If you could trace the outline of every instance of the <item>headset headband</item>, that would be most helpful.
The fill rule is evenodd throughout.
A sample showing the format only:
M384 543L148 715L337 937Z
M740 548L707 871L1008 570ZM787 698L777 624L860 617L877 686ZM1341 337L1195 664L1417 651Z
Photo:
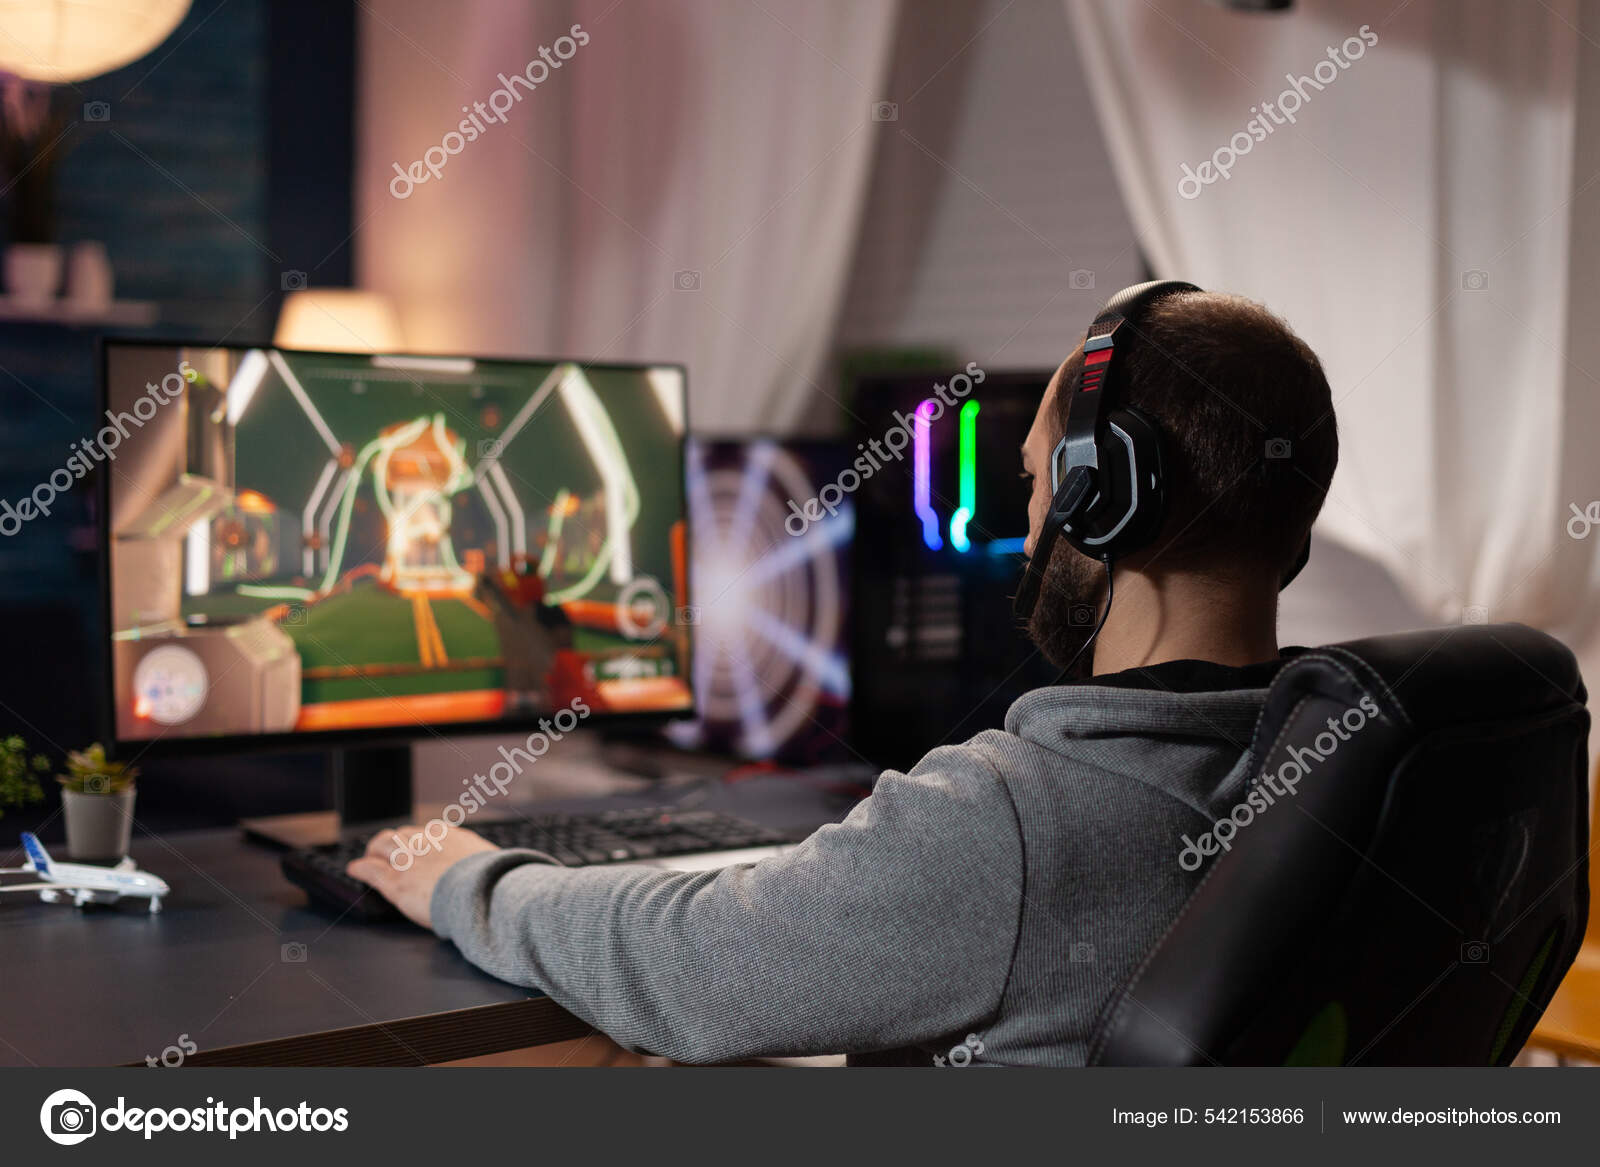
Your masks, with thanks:
M1125 288L1110 299L1088 329L1083 346L1084 358L1071 386L1065 432L1057 448L1066 454L1066 466L1085 466L1105 470L1098 452L1106 433L1106 419L1111 409L1116 387L1110 375L1120 333L1124 350L1138 335L1138 323L1152 304L1169 295L1202 290L1190 283L1179 281L1153 281ZM1052 466L1057 462L1053 453Z
M1123 516L1113 535L1097 540L1084 539L1078 531L1082 521L1113 498L1111 470L1103 451L1114 457L1123 454L1114 443L1108 445L1108 417L1115 405L1117 385L1112 375L1119 334L1124 351L1138 336L1138 324L1153 303L1170 295L1202 290L1185 281L1151 281L1122 289L1107 302L1091 325L1085 337L1083 362L1069 389L1066 430L1051 455L1052 491L1062 488L1060 467L1083 468L1093 471L1094 494L1079 486L1072 490L1080 501L1073 514L1062 516L1066 532L1080 535L1073 541L1090 544L1083 549L1097 554L1096 543L1107 545L1126 524L1138 500L1129 500L1130 513ZM1099 551L1103 559L1109 551Z

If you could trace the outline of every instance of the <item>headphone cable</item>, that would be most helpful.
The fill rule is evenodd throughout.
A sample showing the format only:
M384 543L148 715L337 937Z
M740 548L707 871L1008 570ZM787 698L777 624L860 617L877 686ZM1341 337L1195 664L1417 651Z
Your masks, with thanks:
M1061 670L1052 684L1059 685L1064 683L1078 661L1094 644L1098 636L1106 623L1114 596L1113 565L1109 556L1104 559L1106 571L1107 596L1105 607L1089 638Z

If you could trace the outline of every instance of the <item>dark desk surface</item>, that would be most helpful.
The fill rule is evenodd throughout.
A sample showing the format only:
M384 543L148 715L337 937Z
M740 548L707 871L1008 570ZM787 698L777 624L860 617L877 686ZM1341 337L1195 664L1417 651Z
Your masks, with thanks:
M198 1049L185 1060L196 1065L413 1065L433 1063L584 1036L590 1027L540 994L497 981L470 966L453 947L406 923L375 925L339 922L306 906L303 893L281 877L278 853L229 829L135 839L133 857L172 886L163 912L151 916L138 901L82 910L15 894L0 904L0 1065L72 1065L139 1064L187 1041ZM840 817L845 805L781 779L754 779L716 792L701 805L724 808L777 828ZM539 811L585 809L597 803L537 803ZM601 805L665 803L657 796L611 800Z

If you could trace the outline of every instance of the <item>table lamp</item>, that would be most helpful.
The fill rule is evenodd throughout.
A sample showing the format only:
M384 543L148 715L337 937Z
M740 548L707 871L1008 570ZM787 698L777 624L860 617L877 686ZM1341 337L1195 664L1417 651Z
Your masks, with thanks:
M316 288L292 292L284 299L273 343L281 348L353 352L391 353L405 351L402 334L392 302L382 293L353 289Z

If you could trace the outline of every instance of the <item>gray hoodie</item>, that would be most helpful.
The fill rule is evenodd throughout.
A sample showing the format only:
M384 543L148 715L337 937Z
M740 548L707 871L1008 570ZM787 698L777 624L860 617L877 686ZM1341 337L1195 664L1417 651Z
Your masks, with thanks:
M627 1047L690 1062L730 1061L758 1055L848 1053L861 1062L888 1051L913 1064L1081 1065L1100 1012L1171 922L1205 870L1184 871L1179 852L1244 796L1249 741L1266 694L1265 687L1182 692L1161 681L1158 665L1141 688L1096 683L1036 689L1011 706L1005 728L930 752L909 774L889 770L849 816L774 859L709 872L677 873L633 865L558 869L516 850L473 855L448 869L430 902L434 928L482 969L509 982L538 989Z

